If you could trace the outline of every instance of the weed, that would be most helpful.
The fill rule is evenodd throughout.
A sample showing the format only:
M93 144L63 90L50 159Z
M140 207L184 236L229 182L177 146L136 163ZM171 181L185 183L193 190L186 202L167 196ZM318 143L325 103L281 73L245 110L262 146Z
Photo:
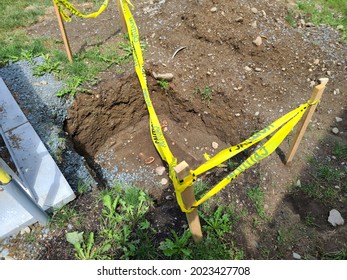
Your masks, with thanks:
M31 232L25 234L24 237L25 241L28 243L29 243L33 244L37 242L37 237L35 233L31 231Z
M52 216L50 225L59 228L64 228L68 223L72 223L81 224L80 220L80 216L75 209L67 205L63 207L54 211Z
M209 86L205 86L205 88L204 89L198 88L195 90L194 95L200 96L200 97L202 101L206 101L208 102L212 100L212 90Z
M191 238L191 232L187 229L180 238L175 231L171 230L172 238L173 239L167 239L163 242L161 243L159 248L162 250L165 256L180 259L188 259L190 258L192 254L192 250L188 248L188 245Z
M204 229L213 231L220 237L227 233L231 230L231 218L229 214L224 212L226 211L225 210L223 206L219 206L216 211L215 211L209 216L204 215L206 214L201 213L202 220L203 219L206 223L207 224L203 226Z
M59 61L54 63L49 55L45 55L47 56L44 56L44 63L37 65L33 70L33 74L36 76L42 76L46 73L59 73L61 69L61 64Z
M345 145L339 143L335 143L335 144L333 148L332 154L338 158L339 159L343 160L347 160L347 144Z
M204 181L200 179L198 179L196 183L194 185L194 190L196 198L199 199L204 195L209 188L208 184Z
M4 65L10 61L15 62L21 60L28 60L32 64L34 63L33 58L37 57L46 52L46 51L43 45L43 40L35 39L31 40L24 34L18 33L9 35L6 39L0 39L0 66Z
M228 159L227 162L227 167L229 170L233 170L240 164L236 162L231 159Z
M162 90L166 90L169 89L169 83L168 81L163 79L159 79L157 82L159 86Z
M311 214L313 213L307 213L307 215L305 217L304 221L307 226L315 226L315 217Z
M332 252L324 253L322 257L322 259L331 260L347 260L347 250L345 249L343 249L338 251Z
M296 25L296 23L295 14L293 10L289 10L287 16L285 18L289 25L293 27L297 26Z
M299 190L311 198L319 200L326 204L331 203L335 200L338 199L342 192L338 190L339 187L345 188L345 174L340 166L334 166L332 162L322 161L315 159L311 158L309 161L313 169L308 173L311 177L311 181L304 182L299 186L294 189ZM343 153L340 146L337 149L335 145L334 151L342 155ZM335 186L339 186L336 189Z
M259 187L254 187L256 188L252 188L247 191L247 195L249 198L255 205L256 210L258 214L261 218L265 218L266 217L266 213L264 207L264 195L265 197L263 190Z
M83 194L89 192L91 188L91 184L90 181L85 181L79 180L77 184L77 190L78 194Z
M94 239L94 234L95 233L91 232L85 236L86 235L82 232L71 232L66 234L66 240L74 246L76 258L81 260L106 259L107 255L104 254L111 249L111 244L107 243L106 243L99 247L100 246L95 246Z
M80 88L84 83L88 81L88 79L89 78L85 77L74 76L69 79L66 82L65 88L57 92L56 95L59 97L61 97L65 95L70 94L71 96L75 96L78 91L82 89Z

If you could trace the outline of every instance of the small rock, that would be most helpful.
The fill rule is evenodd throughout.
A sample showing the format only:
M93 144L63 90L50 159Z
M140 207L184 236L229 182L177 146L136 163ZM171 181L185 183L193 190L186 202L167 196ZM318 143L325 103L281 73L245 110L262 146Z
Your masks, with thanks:
M256 113L255 111L255 116L257 116L261 113L258 111Z
M332 131L334 134L338 134L339 133L339 129L336 127L335 126L332 130Z
M217 11L217 7L212 7L210 11L214 13L215 12Z
M212 145L213 149L217 149L219 145L217 142L212 142Z
M243 21L243 17L238 17L234 20L237 22L242 23Z
M304 19L300 19L299 24L299 25L303 27L303 25L304 27L306 23Z
M251 11L255 14L259 13L258 12L258 10L254 7L250 9L252 10Z
M8 256L9 252L9 250L7 249L3 249L0 254L1 257L5 257Z
M335 227L337 225L344 225L344 220L341 215L340 212L335 209L332 209L329 213L328 222L331 224Z
M256 73L257 72L261 72L263 70L260 68L255 68Z
M161 184L164 185L166 185L168 183L168 179L164 178L161 179Z
M250 66L246 66L245 65L244 70L248 72L252 71L252 68L248 67Z
M173 196L172 195L168 195L164 198L167 200L173 200Z
M313 63L316 65L319 65L320 61L319 59L315 59Z
M257 28L257 22L255 21L251 23L251 27L253 28Z
M158 80L159 79L160 81L160 79L164 80L169 81L173 80L174 76L172 73L160 73L162 74L158 73L158 74L154 72L152 72L154 78Z
M339 117L335 117L337 123L338 122L342 122L343 119Z
M316 25L312 24L314 23L308 22L304 25L307 27L313 27Z
M155 170L155 171L159 176L163 175L163 174L165 171L165 167L163 166L158 166Z
M43 81L39 82L43 85L47 85L49 83L45 80L41 80Z
M262 44L262 39L259 35L253 42L254 45L259 46Z
M301 187L301 182L299 178L296 183L297 188L298 187Z
M299 260L301 259L301 255L300 255L297 253L293 252L293 258Z
M328 71L326 72L328 76L331 76L331 71Z
M343 30L344 28L344 26L343 25L339 25L335 28L337 28L337 30Z
M26 227L20 231L21 236L22 235L26 233L30 233L30 231L31 231L29 227Z

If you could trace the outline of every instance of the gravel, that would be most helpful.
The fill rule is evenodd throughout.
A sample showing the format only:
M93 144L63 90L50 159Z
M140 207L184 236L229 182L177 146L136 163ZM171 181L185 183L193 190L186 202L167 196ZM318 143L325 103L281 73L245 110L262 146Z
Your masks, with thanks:
M73 148L73 144L65 136L64 127L64 123L67 117L67 110L73 101L73 97L59 98L55 94L64 87L63 83L55 78L52 74L46 73L42 76L38 77L32 74L33 68L44 62L42 56L34 59L33 63L26 61L19 61L8 65L0 69L0 75L15 98L31 124L54 159L73 190L76 191L79 181L88 182L92 186L97 184L88 170L84 158L76 153Z

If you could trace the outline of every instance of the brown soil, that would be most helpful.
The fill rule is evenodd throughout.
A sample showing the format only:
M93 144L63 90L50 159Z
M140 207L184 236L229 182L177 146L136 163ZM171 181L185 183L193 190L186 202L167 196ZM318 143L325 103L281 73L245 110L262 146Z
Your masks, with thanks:
M292 28L285 20L289 1L207 0L188 1L176 0L172 1L136 1L134 15L138 25L141 38L147 45L144 53L148 84L155 110L162 124L166 123L165 136L172 152L179 161L186 160L193 169L204 161L203 153L207 152L211 155L228 146L237 144L282 115L309 99L312 90L311 83L322 77L329 77L327 88L292 164L284 165L278 153L272 155L247 171L218 195L228 204L234 204L240 208L246 208L250 216L241 221L232 238L245 251L247 259L275 258L291 259L294 251L313 258L319 258L321 253L347 249L346 227L332 228L327 221L329 209L336 208L347 218L346 200L345 196L331 205L291 192L290 188L299 179L303 182L311 180L309 175L312 168L307 160L311 156L323 160L330 156L334 142L346 143L347 135L346 87L346 66L347 44L341 42L336 31L327 27ZM160 182L167 175L159 176L154 171L157 166L165 166L156 151L150 138L148 114L137 77L130 63L122 74L118 74L113 70L101 74L99 83L91 90L91 94L78 94L69 112L66 129L78 152L85 156L96 174L102 166L119 179L121 174L128 174L130 182L147 189L157 203L152 215L155 225L164 232L169 227L180 227L185 219L175 202L165 199L174 192L171 184L163 186ZM121 39L120 28L116 8L111 6L103 15L94 20L74 20L66 26L73 53L77 53L91 46L112 42L116 43ZM254 229L251 223L255 213L254 204L246 197L246 190L259 185L265 192L265 210L271 221L264 221ZM60 35L55 20L48 16L27 30L33 36L45 35L59 39ZM167 90L161 89L152 73L172 73L174 78ZM213 184L230 170L219 168L202 178ZM204 101L195 93L197 88L212 88L212 100ZM288 233L285 249L278 244L278 233L284 230ZM308 212L312 214L316 224L309 227L304 222ZM281 144L281 151L286 155L292 135ZM39 257L44 258L70 258L66 253ZM147 166L142 159L154 156L155 161ZM256 46L253 42L260 35L263 44ZM337 136L331 133L332 127L338 127L340 132ZM212 149L212 142L219 143L218 149ZM343 122L336 123L335 117L341 117ZM175 50L185 47L172 58ZM238 157L236 161L245 158L246 153ZM76 207L85 205L76 200ZM258 12L254 14L252 7L257 8ZM26 254L22 258L32 258ZM56 235L58 242L61 235Z

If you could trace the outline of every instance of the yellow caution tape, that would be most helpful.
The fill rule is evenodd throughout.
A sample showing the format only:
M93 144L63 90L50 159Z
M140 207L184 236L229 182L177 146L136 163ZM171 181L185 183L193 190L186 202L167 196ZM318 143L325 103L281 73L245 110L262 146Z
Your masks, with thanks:
M4 170L0 168L0 185L4 185L8 184L11 180L11 178Z
M203 196L202 198L192 205L192 208L195 208L216 194L220 191L233 180L239 176L243 172L261 160L267 157L272 154L285 138L292 130L301 118L307 109L311 104L306 103L284 116L295 114L293 117L284 124L282 123L281 127L263 146L259 148L249 157L232 172ZM275 122L272 124L266 128L271 128ZM263 135L257 137L264 139ZM252 137L248 139L253 139Z
M121 0L120 2L129 35L130 44L132 46L136 72L141 85L144 97L149 114L150 122L150 128L152 140L157 150L161 157L169 166L169 176L173 183L176 194L177 201L182 211L188 213L192 211L201 204L216 194L243 172L261 160L273 153L301 118L309 106L317 103L318 101L313 102L309 101L281 117L265 128L256 133L246 140L239 144L223 150L211 158L205 154L207 161L195 170L190 170L190 174L180 182L177 178L173 168L177 165L177 160L170 151L160 125L159 121L152 104L148 90L143 62L143 58L137 26L129 8L128 4L133 8L129 0ZM186 208L182 199L182 192L196 181L197 176L217 166L221 166L222 163L244 150L259 142L274 132L277 131L262 147L257 149L250 157L209 191L189 209Z
M98 16L107 8L109 0L105 0L97 12L96 12L89 14L86 15L78 11L69 1L65 0L53 0L55 4L56 4L63 19L68 22L71 21L71 17L65 13L64 8L69 11L73 14L79 17L84 18L95 18Z
M142 88L144 99L149 113L150 123L150 129L152 140L158 152L163 160L166 161L169 167L169 176L173 183L176 191L176 195L177 201L182 210L186 208L185 207L182 199L181 192L186 188L185 184L182 189L174 171L174 168L177 164L177 159L174 157L169 148L161 128L161 126L151 101L147 85L145 71L143 61L142 48L141 50L139 35L137 26L130 10L128 4L133 8L133 5L127 0L121 0L120 2L127 28L129 36L130 43L132 47L133 51L133 55L135 64L135 69Z

